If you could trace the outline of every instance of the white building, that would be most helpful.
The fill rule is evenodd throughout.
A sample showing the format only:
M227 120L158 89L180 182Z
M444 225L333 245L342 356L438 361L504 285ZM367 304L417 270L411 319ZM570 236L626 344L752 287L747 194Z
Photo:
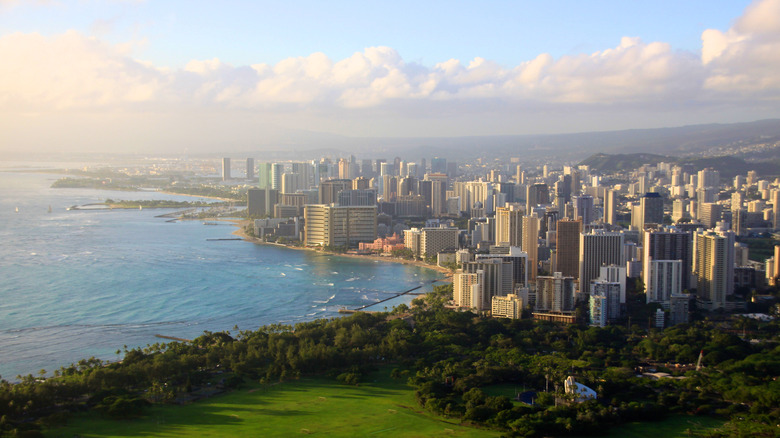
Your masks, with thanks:
M656 302L662 304L664 308L668 308L671 296L682 293L683 264L682 260L652 260L645 264L649 272L645 273L646 301L648 303Z
M496 296L492 297L491 313L493 317L501 317L513 319L520 319L522 315L523 302L521 298L514 294L510 294L506 296Z

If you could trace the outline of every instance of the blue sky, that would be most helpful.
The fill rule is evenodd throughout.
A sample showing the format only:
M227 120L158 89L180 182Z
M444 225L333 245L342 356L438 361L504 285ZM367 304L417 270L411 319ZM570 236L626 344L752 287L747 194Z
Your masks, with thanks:
M638 37L645 41L665 41L678 50L700 51L701 33L707 28L726 29L750 2L742 0L678 1L496 1L492 2L436 1L340 1L336 2L306 1L285 2L273 1L80 1L10 2L3 14L2 32L36 32L46 35L56 35L72 29L116 43L146 39L147 43L136 50L136 56L162 66L181 67L192 59L218 58L233 65L276 63L286 58L322 52L334 59L342 59L371 46L392 46L407 60L430 65L450 59L470 60L478 56L509 66L531 59L544 52L555 57L599 51L617 44L623 36Z
M246 148L272 147L295 130L350 136L456 136L555 133L739 122L780 116L780 0L731 1L522 1L472 2L454 1L332 2L65 0L0 0L0 130L6 135L0 149L47 150L159 150L180 148L187 143L206 150L219 142Z

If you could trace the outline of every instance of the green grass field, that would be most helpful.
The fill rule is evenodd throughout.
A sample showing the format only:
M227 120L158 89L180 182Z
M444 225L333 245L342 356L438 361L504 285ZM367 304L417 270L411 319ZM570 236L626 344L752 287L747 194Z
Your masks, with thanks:
M456 421L433 416L424 412L415 402L412 390L402 382L389 379L389 368L376 373L359 386L346 386L327 378L307 378L271 386L256 385L185 406L156 406L140 419L123 421L105 419L93 413L75 417L64 427L48 431L47 436L56 437L126 437L135 436L182 437L278 436L283 437L312 434L332 436L378 436L428 437L445 436L496 437L501 433L460 426Z
M698 436L699 433L722 426L726 421L710 417L696 416L675 415L663 420L655 422L633 422L609 429L604 436L606 438L621 438L625 437L642 438L688 438L692 436Z

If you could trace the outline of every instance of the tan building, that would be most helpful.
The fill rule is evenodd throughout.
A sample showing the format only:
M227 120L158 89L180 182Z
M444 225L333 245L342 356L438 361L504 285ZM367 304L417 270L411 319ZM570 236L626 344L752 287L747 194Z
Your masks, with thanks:
M456 306L462 307L473 308L479 310L483 309L484 281L484 271L480 270L473 273L466 273L460 272L453 275L453 299Z
M421 232L420 249L421 255L426 257L431 256L435 256L439 252L446 249L458 249L459 245L458 238L459 230L455 228L423 228Z
M501 317L513 319L520 319L522 315L523 301L515 294L509 294L506 296L496 296L492 297L491 315L494 317Z
M522 240L521 249L528 254L528 263L529 267L528 276L528 281L532 282L536 281L539 260L538 258L540 221L538 217L534 215L523 216L522 225Z
M511 246L520 247L522 239L522 221L523 213L518 205L510 205L509 206L496 208L495 217L495 239L496 245L503 246Z
M356 247L360 242L372 242L376 239L377 221L377 206L350 206L346 207L332 205L317 204L304 206L305 234L304 240L306 246Z
M713 310L726 307L726 296L733 294L734 284L734 233L725 229L721 223L714 230L699 230L694 234L693 265L693 273L697 280L697 300L702 308Z

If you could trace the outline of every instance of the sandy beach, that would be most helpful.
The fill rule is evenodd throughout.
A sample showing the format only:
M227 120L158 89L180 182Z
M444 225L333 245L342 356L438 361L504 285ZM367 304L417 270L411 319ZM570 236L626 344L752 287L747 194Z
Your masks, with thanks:
M428 264L422 261L416 260L409 260L395 257L376 255L368 255L348 254L331 252L320 249L309 248L300 246L291 246L264 241L247 235L243 228L254 223L250 220L224 219L218 219L233 223L237 228L232 234L242 238L247 241L263 245L273 245L298 250L310 251L322 254L329 254L334 256L343 257L355 258L385 262L398 263L416 266L437 271L447 277L452 277L452 270L435 265Z

